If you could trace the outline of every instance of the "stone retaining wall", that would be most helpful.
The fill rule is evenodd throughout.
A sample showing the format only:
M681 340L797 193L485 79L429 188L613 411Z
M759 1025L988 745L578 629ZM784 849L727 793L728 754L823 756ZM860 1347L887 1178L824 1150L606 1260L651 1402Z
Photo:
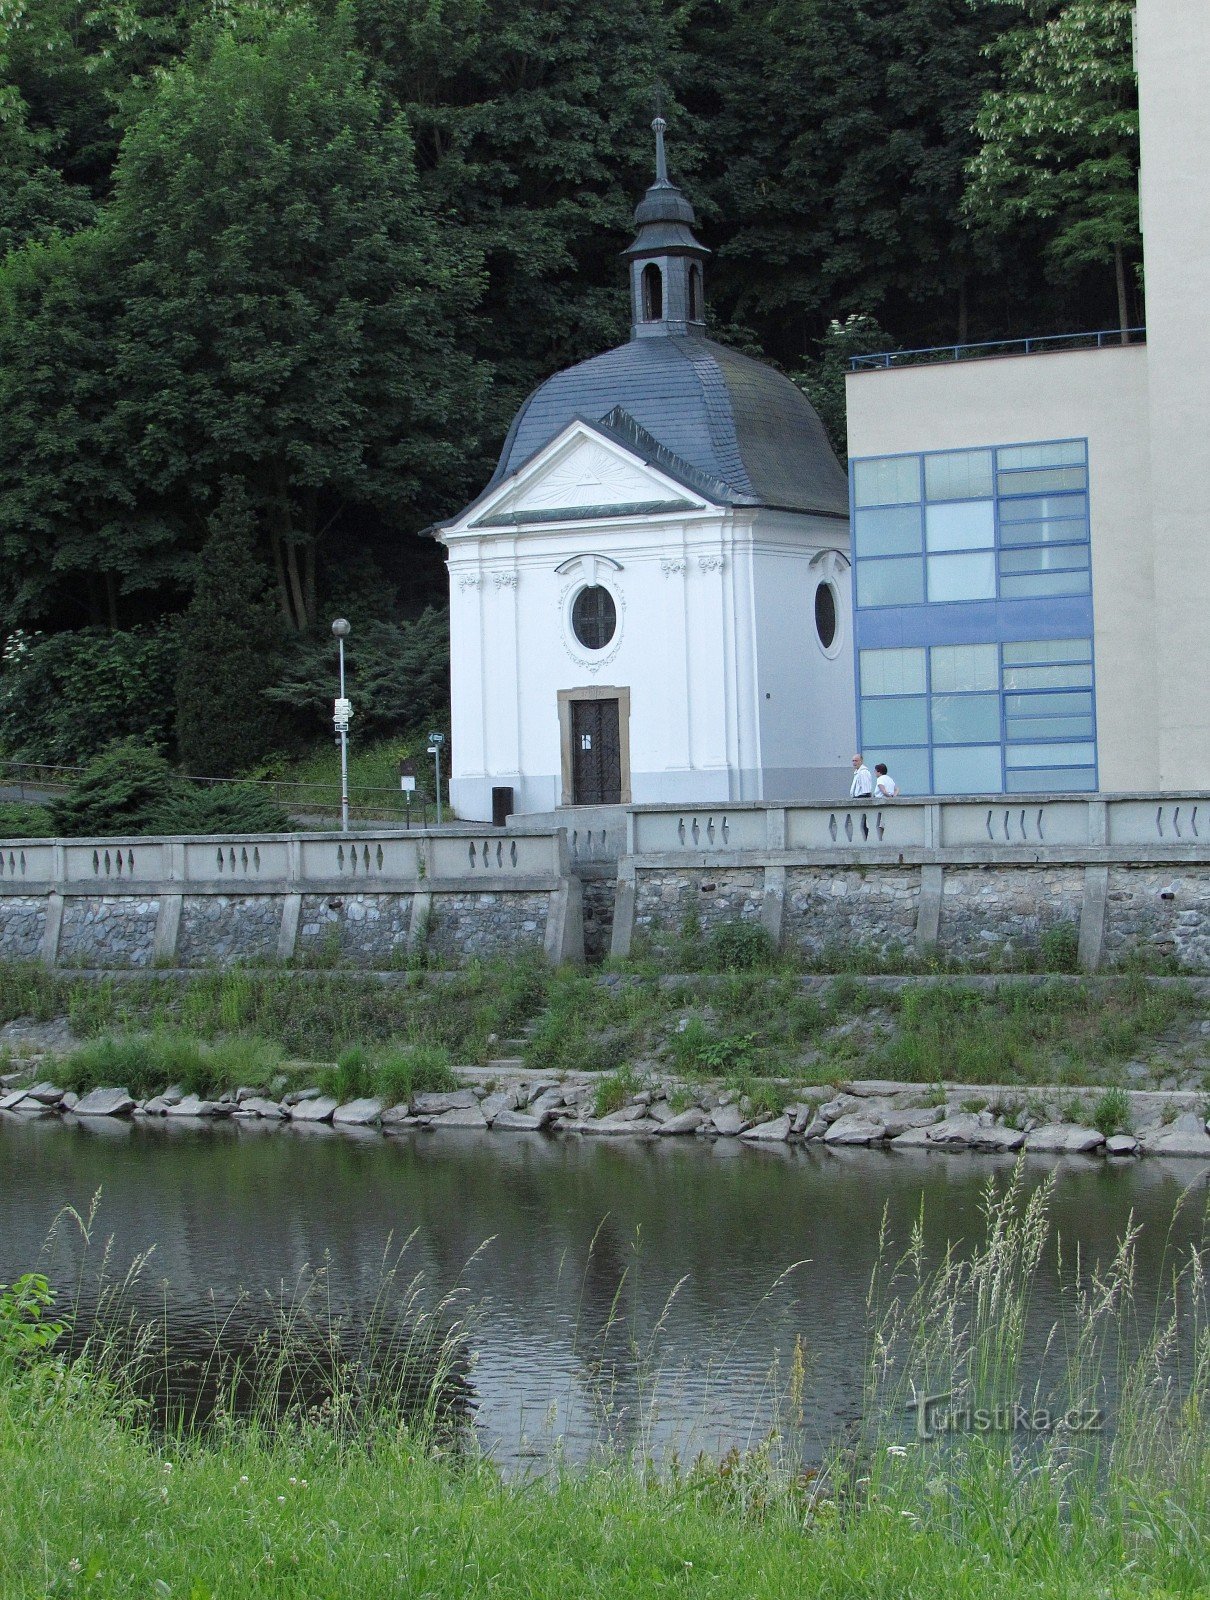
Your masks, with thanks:
M139 968L149 965L153 959L156 927L160 912L160 900L146 897L108 896L95 897L74 897L65 903L59 940L59 961L66 966L107 966Z
M180 926L175 956L177 964L182 967L230 964L237 961L254 962L272 958L276 953L282 914L281 900L266 896L197 895L183 897Z
M43 898L13 897L6 900L0 910L0 961L23 961L36 959L41 951L45 933L47 901Z
M910 950L915 941L920 895L919 871L836 867L831 869L793 868L786 870L783 940L791 947L817 957L826 947L854 943L876 948L883 953L894 946Z
M537 894L499 894L490 892L470 895L449 894L434 899L427 912L424 942L425 948L443 960L473 959L502 951L542 950L546 934L549 896Z
M931 949L976 966L1001 966L1044 945L1048 931L1066 930L1079 944L1079 962L1090 970L1129 962L1174 963L1192 972L1210 972L1210 863L1172 865L1026 860L985 862L936 860L857 863L796 861L787 853L762 859L754 850L713 865L669 857L631 857L620 862L612 953L626 956L636 935L655 954L672 950L690 922L707 932L724 921L761 921L777 944L815 959L828 948L855 944L882 952Z

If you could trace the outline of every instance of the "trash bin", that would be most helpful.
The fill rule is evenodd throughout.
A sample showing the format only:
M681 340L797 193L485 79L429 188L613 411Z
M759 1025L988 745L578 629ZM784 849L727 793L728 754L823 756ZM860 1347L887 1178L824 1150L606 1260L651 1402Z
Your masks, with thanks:
M505 826L508 818L514 808L514 790L512 786L492 786L492 825L498 827Z

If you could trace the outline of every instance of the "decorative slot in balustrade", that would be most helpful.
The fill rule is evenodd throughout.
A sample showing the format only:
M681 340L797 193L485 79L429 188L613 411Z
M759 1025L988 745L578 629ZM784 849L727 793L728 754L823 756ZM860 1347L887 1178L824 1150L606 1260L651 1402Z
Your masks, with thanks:
M379 871L382 870L384 862L384 853L381 844L378 844L376 848L376 864Z
M853 822L851 813L846 813L844 825L844 831L847 839L851 844L853 837Z
M881 843L885 834L885 828L883 814L880 810L876 818L876 831L878 839Z
M473 840L469 843L469 859L471 870L475 870L477 857L476 846Z
M7 869L8 876L25 875L27 868L26 856L23 850L15 853L10 850L6 858L0 851L0 875L4 874Z
M518 854L516 840L510 841L510 855L511 865L515 868L517 864Z
M714 821L711 815L707 821L706 832L709 843L712 845L714 844Z
M835 813L831 813L829 817L828 829L832 841L835 842L838 836L838 826Z

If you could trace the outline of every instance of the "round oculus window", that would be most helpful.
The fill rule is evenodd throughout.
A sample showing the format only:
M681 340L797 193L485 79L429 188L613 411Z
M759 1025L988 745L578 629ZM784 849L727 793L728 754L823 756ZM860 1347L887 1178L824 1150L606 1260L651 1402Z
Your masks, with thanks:
M837 631L837 614L835 592L831 584L822 581L816 589L814 602L815 624L819 641L823 649L828 650L834 643Z
M599 650L608 645L616 632L617 618L615 603L609 591L599 584L580 589L573 603L571 615L572 628L578 642L588 650Z

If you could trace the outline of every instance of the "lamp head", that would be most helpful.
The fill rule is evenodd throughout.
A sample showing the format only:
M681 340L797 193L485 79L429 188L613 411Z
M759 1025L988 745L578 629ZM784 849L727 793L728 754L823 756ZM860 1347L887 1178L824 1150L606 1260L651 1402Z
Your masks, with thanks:
M331 626L331 630L334 637L341 640L347 637L351 631L351 625L345 618L341 617L334 620Z

